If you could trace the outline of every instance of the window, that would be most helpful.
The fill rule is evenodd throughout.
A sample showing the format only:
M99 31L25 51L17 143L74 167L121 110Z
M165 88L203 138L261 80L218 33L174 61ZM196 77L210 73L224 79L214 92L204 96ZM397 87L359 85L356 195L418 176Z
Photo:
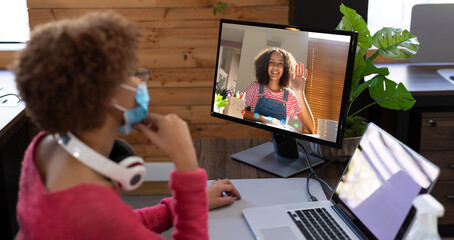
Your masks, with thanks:
M26 42L29 38L29 29L27 8L26 4L26 0L0 0L0 42Z
M343 39L331 40L314 37L310 37L308 48L309 50L307 63L307 67L309 74L306 85L306 98L314 116L314 119L327 119L337 121L339 120L341 105L342 101L346 66L347 62L349 43ZM316 129L318 129L318 121L315 121ZM316 101L311 100L316 99Z
M417 4L432 3L454 3L454 0L389 0L369 0L368 13L368 26L372 35L383 27L390 27L401 28L406 29L410 31L410 26L412 7Z

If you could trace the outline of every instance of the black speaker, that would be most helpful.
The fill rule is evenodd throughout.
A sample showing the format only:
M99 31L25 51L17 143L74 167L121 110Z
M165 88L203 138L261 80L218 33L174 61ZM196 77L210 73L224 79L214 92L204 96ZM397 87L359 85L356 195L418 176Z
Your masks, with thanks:
M289 4L290 8L289 23L292 25L304 28L310 28L328 30L334 30L341 20L343 15L340 11L340 7L341 3L354 10L363 17L363 18L367 23L368 0L346 0L342 1L338 0L291 0Z

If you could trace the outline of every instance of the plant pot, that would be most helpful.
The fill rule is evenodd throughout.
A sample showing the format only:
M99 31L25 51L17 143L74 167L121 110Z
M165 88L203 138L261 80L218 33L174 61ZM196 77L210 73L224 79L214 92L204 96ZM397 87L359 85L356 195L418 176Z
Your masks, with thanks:
M219 107L215 104L214 103L213 111L218 113L223 114L224 110L225 107Z
M314 143L309 143L309 146L312 151L316 154L327 160L331 160L337 157L340 157L336 160L342 162L348 161L353 154L359 141L361 137L352 137L350 138L344 138L342 148L340 149L329 147L322 145Z

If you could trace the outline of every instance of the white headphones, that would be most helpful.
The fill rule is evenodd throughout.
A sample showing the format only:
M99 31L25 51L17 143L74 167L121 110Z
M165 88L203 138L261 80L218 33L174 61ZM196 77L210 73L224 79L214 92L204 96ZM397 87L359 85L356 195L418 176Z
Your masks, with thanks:
M81 141L76 136L69 132L64 135L54 135L60 145L70 154L81 162L104 176L109 178L122 189L128 191L136 189L144 180L146 174L146 170L144 166L144 162L142 158L133 155L132 150L118 149L118 141L111 152L121 152L120 156L113 156L118 158L116 159L109 159L92 149ZM125 142L121 142L119 147L130 149L129 145Z

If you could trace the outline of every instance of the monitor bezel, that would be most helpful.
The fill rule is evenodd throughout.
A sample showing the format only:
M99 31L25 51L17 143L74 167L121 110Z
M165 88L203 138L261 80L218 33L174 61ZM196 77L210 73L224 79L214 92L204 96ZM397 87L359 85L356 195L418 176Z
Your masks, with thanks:
M353 69L357 43L357 33L350 31L330 30L326 30L310 28L306 28L295 26L265 23L224 19L220 19L217 52L216 63L212 96L211 107L210 111L212 116L257 128L292 136L298 139L304 140L324 145L329 147L340 148L342 147L344 127L346 117L353 73ZM219 65L220 46L222 34L222 28L224 23L269 28L287 30L291 30L321 33L342 35L351 37L349 45L348 56L346 67L345 78L342 97L341 106L338 122L338 130L336 138L336 142L327 141L327 140L285 130L242 119L229 116L225 114L221 114L213 111L214 107L215 89Z

